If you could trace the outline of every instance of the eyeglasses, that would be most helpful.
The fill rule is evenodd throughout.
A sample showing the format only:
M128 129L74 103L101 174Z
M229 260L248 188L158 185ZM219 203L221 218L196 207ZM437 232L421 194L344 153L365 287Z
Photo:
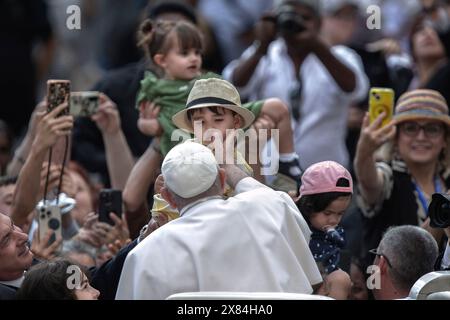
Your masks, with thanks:
M440 123L430 123L423 125L419 125L418 123L414 122L407 122L402 124L401 123L400 129L403 133L411 137L415 137L419 134L420 130L423 130L426 137L431 138L435 138L440 136L444 131L444 126Z
M384 258L386 261L388 265L391 269L393 268L392 265L387 257L383 254L378 252L378 248L373 249L369 250L369 254L370 253L376 256L384 257Z

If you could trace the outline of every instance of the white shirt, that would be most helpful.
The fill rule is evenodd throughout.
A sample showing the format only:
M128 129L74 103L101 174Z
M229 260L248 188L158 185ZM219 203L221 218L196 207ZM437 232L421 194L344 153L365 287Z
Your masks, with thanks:
M334 46L330 50L337 58L354 72L356 80L355 90L351 93L346 93L342 91L320 60L313 53L307 56L300 68L300 78L302 82L302 102L300 110L300 122L293 121L295 150L299 156L301 165L305 168L314 163L327 160L332 160L348 167L349 163L349 157L345 143L348 114L350 103L364 99L368 93L369 83L360 58L353 50L344 46ZM288 56L285 41L280 38L271 43L267 53L259 62L252 77L245 87L238 88L243 98L251 100L267 99L273 97L280 98L292 110L290 95L297 85L297 72L290 57ZM232 75L241 60L235 60L224 69L223 76L226 80L231 81ZM256 47L251 45L243 54L241 59L246 59L252 55Z
M245 178L238 183L235 190L237 195L227 199L215 198L197 202L181 211L182 216L161 227L146 238L129 253L124 264L115 299L164 299L173 294L184 292L213 291L312 293L312 285L320 283L322 279L308 245L310 237L310 230L290 197L285 193L274 191L251 178Z
M442 258L441 265L441 269L446 269L450 267L450 245L448 241L447 240L446 248L444 254Z
M0 281L0 283L5 285L17 288L20 288L24 280L24 275L19 278L14 280L8 281Z

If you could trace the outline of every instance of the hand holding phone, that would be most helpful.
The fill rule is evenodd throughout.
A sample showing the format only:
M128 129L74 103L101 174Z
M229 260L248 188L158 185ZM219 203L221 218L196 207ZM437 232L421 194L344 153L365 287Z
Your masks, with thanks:
M62 239L62 224L61 211L59 207L55 205L43 205L39 207L38 206L37 210L39 230L39 239L41 242L45 239L49 232L49 231L53 231L53 233L49 239L47 246L49 246L58 239Z
M110 217L111 212L115 213L120 219L122 215L122 191L113 189L102 189L100 193L99 208L99 221L107 223L114 226L114 223Z
M373 123L384 111L385 115L382 121L381 127L385 126L391 121L393 116L394 102L394 91L389 88L371 88L369 95L369 111L370 123Z
M36 230L34 233L33 239L30 250L31 250L35 258L39 260L51 260L55 258L60 252L63 239L58 237L55 242L50 242L50 239L55 236L53 231L49 231L43 239L39 239L39 230Z

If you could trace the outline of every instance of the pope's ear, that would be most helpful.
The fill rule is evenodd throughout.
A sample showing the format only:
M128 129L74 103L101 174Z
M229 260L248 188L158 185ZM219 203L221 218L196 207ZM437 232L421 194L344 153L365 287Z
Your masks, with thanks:
M219 177L221 185L221 187L224 193L225 190L226 180L226 173L225 169L221 168L219 170Z
M174 208L177 208L177 206L174 200L172 195L165 186L161 190L161 195L166 202L171 206Z

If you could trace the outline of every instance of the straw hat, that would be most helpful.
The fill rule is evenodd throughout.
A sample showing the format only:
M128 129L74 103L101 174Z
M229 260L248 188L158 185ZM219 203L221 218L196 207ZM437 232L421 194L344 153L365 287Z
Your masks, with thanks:
M255 118L254 114L246 108L242 107L239 94L236 88L230 83L224 80L216 78L210 78L208 79L202 79L195 82L187 100L186 108L173 116L172 120L175 125L180 128L193 133L193 129L192 124L187 115L189 110L208 107L222 107L233 111L241 116L244 121L242 128L246 128L252 124Z

